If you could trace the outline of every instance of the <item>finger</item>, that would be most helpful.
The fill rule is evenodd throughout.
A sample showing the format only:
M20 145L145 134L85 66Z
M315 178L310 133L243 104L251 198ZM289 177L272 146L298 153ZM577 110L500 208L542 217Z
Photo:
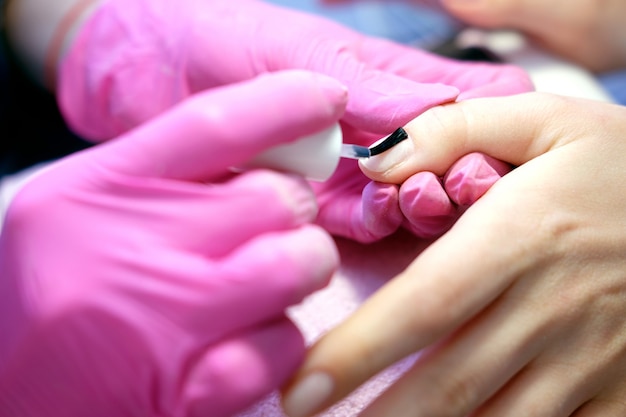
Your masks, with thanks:
M486 96L501 96L531 91L534 89L528 74L521 68L513 65L495 64L480 62L464 62L439 56L429 52L381 39L371 39L362 44L359 55L371 66L417 82L426 83L440 83L458 88L460 92L457 100Z
M241 165L265 149L320 131L338 120L343 113L347 99L346 88L336 81L323 75L300 71L289 71L261 76L253 80L204 92L187 100L161 116L128 133L100 149L100 159L108 158L107 165L127 174L202 181L208 180L227 171L229 167Z
M449 232L430 246L404 271L366 301L357 312L320 340L312 349L305 363L287 390L284 405L291 417L307 416L321 410L342 398L362 383L388 366L444 337L483 309L508 287L513 279L524 272L526 259L521 253L528 248L511 245L508 239L509 233L502 232L505 228L493 223L507 217L501 214L507 211L493 203L489 205L481 200L462 217ZM498 256L493 256L493 247L498 247ZM526 225L514 225L523 229ZM479 215L469 215L478 211Z
M457 210L444 190L438 177L429 172L421 172L412 176L401 185L399 199L400 207L405 219L405 226L418 237L429 238L439 235L449 228L457 214Z
M482 0L469 2L462 0L441 0L442 6L449 12L465 22L484 27L493 28L507 26L520 29L523 29L529 26L545 23L546 16L562 13L563 9L552 7L547 3L536 0Z
M545 300L528 297L528 285L515 285L483 311L445 341L427 349L418 359L412 368L370 407L363 417L382 415L397 417L420 415L484 416L486 408L477 409L492 396L499 402L505 395L504 408L499 408L506 416L528 415L529 410L536 409L538 415L555 416L567 416L582 403L567 402L570 392L582 394L581 386L587 372L578 367L568 382L560 383L558 388L547 389L549 385L540 384L543 389L540 396L534 397L528 392L529 385L518 386L525 377L532 373L534 382L544 376L553 383L566 376L566 372L572 364L568 352L557 353L556 366L550 361L534 359L556 340L563 338L551 325L559 307L545 306ZM536 399L532 407L519 407L522 403L511 399ZM547 411L557 405L570 412L561 414L552 414ZM516 386L519 397L502 394ZM519 276L516 282L532 282L532 276ZM496 413L487 416L504 415Z
M398 186L389 184L373 183L360 172L353 160L340 161L339 167L330 180L324 183L313 183L312 186L316 191L319 207L319 213L315 222L332 234L365 243L374 242L392 234L399 228L403 220L403 216L398 205Z
M362 219L363 231L360 236L357 236L357 240L363 243L370 243L379 240L396 232L403 222L404 218L399 205L399 191L397 185L373 182L369 182L365 187L362 194L363 220Z
M530 415L540 415L548 417L570 416L596 393L589 386L589 373L583 371L575 364L569 363L565 360L559 360L555 363L536 362L532 363L513 380L492 400L488 402L475 413L476 417L494 417L503 415L502 412L511 417L524 417Z
M366 175L376 181L400 183L416 172L430 171L442 176L456 160L471 152L481 152L516 166L520 165L550 150L572 141L586 132L592 132L604 125L607 112L613 113L619 107L608 104L598 105L586 100L539 93L528 93L508 97L475 99L434 108L414 120L405 127L411 139L403 141L385 153L360 161L360 165Z
M469 206L475 202L498 180L512 169L511 165L503 162L484 154L478 153L472 153L463 157L452 166L443 179L444 187L448 196L457 204L463 206Z
M316 219L318 208L314 195L308 183L301 177L294 175L286 175L267 170L254 170L237 175L227 182L195 190L199 198L187 199L184 208L185 212L175 230L168 227L166 233L170 238L180 234L179 241L188 243L194 251L213 257L225 256L246 242L258 235L295 229ZM197 233L198 239L190 239L190 233ZM177 198L182 199L179 191ZM144 204L154 203L149 201Z
M191 364L183 385L181 407L171 415L226 417L244 409L281 385L295 369L302 360L305 348L304 340L296 326L287 319L283 318L272 323L265 324L209 347L207 351Z
M384 58L374 55L376 59L370 59L369 42L379 43L377 39L367 39L367 41L355 36L353 42L358 48L357 50L345 48L344 44L337 46L343 49L338 55L335 47L323 53L332 53L332 65L325 64L328 60L318 59L312 69L333 76L348 86L350 97L343 120L358 129L379 134L388 134L430 108L445 103L454 101L459 93L458 88L448 85L434 77L428 79L410 78L377 66L377 60L383 61L387 59L398 59L397 55L390 54L381 47L378 51ZM394 47L391 42L384 42L384 46ZM410 53L410 49L402 49L403 53ZM424 62L412 62L419 67Z
M571 415L571 417L620 417L626 415L626 402L623 397L615 396L616 397L594 399L581 407L576 412Z
M355 63L352 67L352 71L344 70L338 77L350 88L350 97L343 120L356 127L373 133L386 134L405 124L428 109L441 104L454 101L459 93L458 89L438 81L432 83L424 82L417 82L403 77L377 70L365 69L362 64Z
M202 314L210 307L210 311L221 311L221 317L218 323L210 323L217 334L251 326L259 322L276 316L287 308L300 302L311 293L326 286L339 264L339 256L334 242L330 236L317 226L308 225L289 232L268 233L254 238L227 257L219 261L219 275L211 269L204 277L197 276L197 280L205 279L196 286L202 289L196 298L198 305L198 310L193 317L184 319L193 326L200 326L198 331L202 332L203 321L196 314ZM220 294L210 306L204 306L202 294L207 292Z
M560 343L551 343L541 356L534 360L492 400L488 402L476 413L476 417L495 417L504 414L514 416L538 415L553 416L600 416L623 415L626 410L624 395L626 384L622 362L622 349L608 349L597 355L598 346L607 346L605 339L597 340L582 335L583 341L569 339L565 331L563 335L555 337ZM579 326L580 320L573 318L573 324ZM546 331L538 334L545 335Z
M398 204L398 189L396 185L371 182L364 187L362 194L344 195L334 200L332 194L321 207L316 223L322 226L331 234L351 239L363 243L370 243L381 239L394 233L402 223L403 217Z

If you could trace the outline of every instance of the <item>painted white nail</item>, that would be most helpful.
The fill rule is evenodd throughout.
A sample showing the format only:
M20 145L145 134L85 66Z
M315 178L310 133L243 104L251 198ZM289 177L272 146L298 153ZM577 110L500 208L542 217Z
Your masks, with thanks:
M390 149L378 155L365 159L360 160L360 164L372 172L378 172L383 173L411 158L415 151L413 142L410 138L399 143Z
M286 414L291 417L305 417L310 415L318 409L328 398L331 395L334 388L334 382L330 375L322 372L315 372L306 377L291 390L284 400L283 403Z

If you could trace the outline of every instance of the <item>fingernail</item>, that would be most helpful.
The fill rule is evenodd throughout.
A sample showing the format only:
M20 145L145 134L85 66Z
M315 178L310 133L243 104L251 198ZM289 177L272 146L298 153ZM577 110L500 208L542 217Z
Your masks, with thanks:
M334 382L330 375L321 372L317 372L311 374L305 378L293 388L285 398L283 402L284 410L289 417L307 417L317 411L332 393L334 386Z
M366 159L362 159L360 162L364 167L373 172L384 173L403 163L413 155L415 151L413 142L410 138L399 143L387 151L375 156Z

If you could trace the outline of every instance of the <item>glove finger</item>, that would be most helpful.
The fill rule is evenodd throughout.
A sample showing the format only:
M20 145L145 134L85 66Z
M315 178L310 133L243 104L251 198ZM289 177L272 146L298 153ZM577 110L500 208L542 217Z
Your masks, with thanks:
M269 170L253 170L235 176L226 183L215 184L210 187L203 187L199 190L200 198L188 199L198 201L198 205L191 201L184 205L185 215L175 214L180 220L173 229L167 225L162 225L167 229L162 232L171 239L186 243L190 249L214 258L227 255L244 243L257 236L267 233L291 230L314 221L318 212L317 202L309 184L301 176L280 174ZM172 210L180 210L182 206L172 206ZM196 234L196 238L192 239L190 234Z
M444 190L439 178L430 172L420 172L408 178L400 187L399 200L400 208L406 220L404 226L418 237L429 238L442 234L449 228L458 214L457 209Z
M303 359L305 348L304 340L296 326L285 317L275 321L247 331L212 346L192 364L184 385L181 404L183 410L173 415L182 415L192 417L198 416L227 417L246 408L286 382Z
M396 232L403 222L404 218L399 205L399 187L394 184L381 183L372 181L365 186L362 195L363 219L363 225L365 232L359 240L361 243L367 243L382 239Z
M225 258L220 259L201 276L196 276L197 283L189 283L194 287L200 287L202 293L211 294L211 304L207 302L201 293L196 297L198 308L191 317L185 316L181 318L197 334L205 333L204 325L210 325L215 334L229 333L235 330L249 327L282 313L286 308L302 301L309 294L326 286L339 264L339 255L333 239L318 226L306 225L296 230L285 232L268 233L255 237ZM219 310L223 314L218 322L205 323L206 314ZM189 309L183 309L180 314L189 314Z
M461 206L468 206L474 203L497 181L512 169L511 165L491 157L485 154L475 152L467 155L458 160L446 174L443 180L444 187L449 197L457 204Z
M99 160L120 172L132 175L201 181L210 180L228 171L229 167L242 165L263 150L319 131L338 121L344 110L347 98L345 87L329 77L304 71L288 71L260 76L253 80L204 92L185 101L166 113L99 149ZM299 104L294 112L294 102Z
M398 189L397 185L370 182L363 189L362 194L342 195L341 199L331 200L321 208L316 222L331 234L351 239L363 243L371 243L393 234L402 224L403 217L398 204Z
M439 81L431 83L421 83L393 74L348 64L348 68L352 67L353 71L348 70L338 75L339 79L346 83L350 91L350 97L343 120L356 127L373 133L388 134L430 108L445 103L454 101L459 94L459 90L453 86L445 85Z
M498 96L530 91L534 89L532 82L526 72L522 69L513 65L495 64L479 62L463 62L442 57L429 52L380 39L374 39L363 43L359 53L363 60L371 66L417 82L426 83L440 83L455 87L460 90L459 99L484 96Z
M333 176L326 183L311 183L317 196L319 207L316 223L332 234L365 243L376 241L393 233L399 228L403 218L398 205L398 193L397 186L379 183L375 185L363 175L354 160L343 160Z

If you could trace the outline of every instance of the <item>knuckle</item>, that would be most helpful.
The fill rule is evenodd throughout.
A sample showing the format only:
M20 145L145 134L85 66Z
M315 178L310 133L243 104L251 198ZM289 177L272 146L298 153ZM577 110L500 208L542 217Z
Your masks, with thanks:
M434 416L466 416L481 403L479 384L478 379L467 375L458 376L443 375L430 381L430 388L432 395L427 396L427 402L425 402L425 415Z

